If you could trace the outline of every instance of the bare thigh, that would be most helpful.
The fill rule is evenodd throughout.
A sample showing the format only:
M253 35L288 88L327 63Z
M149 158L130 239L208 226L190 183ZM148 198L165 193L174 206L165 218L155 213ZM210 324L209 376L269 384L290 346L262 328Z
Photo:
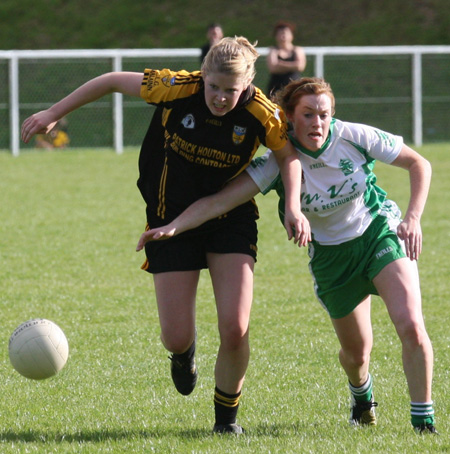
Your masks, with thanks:
M237 341L247 334L250 314L253 296L253 279L254 259L248 255L244 254L215 254L209 253L207 257L215 295L218 317L219 331L223 342L226 337L229 342Z
M154 280L161 332L161 338L166 348L171 351L177 353L181 353L188 349L195 337L195 309L196 295L200 271L185 271L181 272L172 272L158 273L153 275Z
M355 359L359 358L363 358L370 354L373 344L373 337L371 321L371 298L369 295L347 316L337 319L331 319L336 333L342 348L347 354L351 354Z
M408 258L402 258L388 264L373 280L375 286L386 305L389 314L400 336L410 329L414 326L424 327L422 312L421 294L417 266L416 262L412 261Z

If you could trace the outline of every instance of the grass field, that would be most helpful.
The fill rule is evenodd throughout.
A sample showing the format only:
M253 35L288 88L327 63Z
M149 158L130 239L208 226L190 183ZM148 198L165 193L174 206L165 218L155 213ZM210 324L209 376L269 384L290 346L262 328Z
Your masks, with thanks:
M419 150L433 163L434 175L431 193L422 224L424 232L424 251L420 261L424 311L435 351L434 399L439 437L416 437L409 424L409 399L400 359L400 345L381 300L374 299L373 318L375 341L371 370L374 377L379 423L375 429L353 429L347 424L349 397L345 377L337 358L338 345L326 314L315 300L307 268L306 250L299 250L287 241L277 218L275 195L258 196L261 214L259 251L251 327L252 356L239 413L239 421L248 432L239 438L213 436L213 370L218 341L214 303L207 273L203 273L198 294L198 363L200 376L196 391L187 398L178 394L171 383L167 353L161 345L151 277L139 269L144 256L133 251L144 225L144 205L136 188L138 151L130 149L120 157L108 150L49 152L27 152L16 158L0 152L0 306L2 321L0 348L0 453L283 453L442 453L450 451L450 403L448 397L450 374L450 337L447 323L450 267L446 252L450 249L450 156L448 144L436 144ZM7 349L9 336L20 322L37 317L52 319L65 331L70 345L70 360L59 376L40 382L27 380L11 369ZM376 168L380 184L405 210L409 191L407 173L379 163Z

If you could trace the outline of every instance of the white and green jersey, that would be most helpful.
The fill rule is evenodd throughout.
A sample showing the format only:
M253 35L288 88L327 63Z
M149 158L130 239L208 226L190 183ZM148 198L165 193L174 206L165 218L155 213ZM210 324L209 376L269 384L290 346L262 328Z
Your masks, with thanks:
M325 245L339 244L361 236L376 216L383 214L397 222L401 215L396 204L386 198L386 192L376 185L376 177L372 170L376 159L388 164L393 162L400 152L403 145L403 138L366 125L351 123L333 119L331 123L328 139L320 150L313 152L306 150L291 136L291 141L298 151L303 171L302 180L301 201L302 211L309 220L314 238L319 243ZM264 195L274 188L280 196L280 217L284 212L284 190L275 157L269 149L264 155L253 160L246 170Z

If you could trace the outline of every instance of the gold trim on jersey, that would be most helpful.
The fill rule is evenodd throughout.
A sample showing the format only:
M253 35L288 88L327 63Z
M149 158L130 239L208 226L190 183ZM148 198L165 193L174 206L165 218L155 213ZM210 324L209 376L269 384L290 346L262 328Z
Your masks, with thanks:
M170 102L180 98L188 97L198 92L199 86L202 82L201 71L188 72L184 70L178 71L172 71L168 69L157 70L149 69L145 69L141 86L140 95L147 103L156 104L163 102Z
M164 127L166 127L167 121L171 112L172 109L169 109L165 107L164 106L162 114L161 123ZM167 141L167 133L165 130L166 139Z
M165 219L166 205L165 201L166 189L167 178L168 170L167 161L168 159L166 154L160 181L159 187L159 191L158 196L159 202L157 210L157 214L161 219Z
M266 142L265 146L272 149L277 150L284 147L288 139L287 132L288 127L285 115L281 108L276 104L271 101L258 89L256 89L255 96L252 103L250 103L245 107L264 125L276 123L282 127L272 128L275 130L279 130L280 136L269 133L266 138ZM274 144L279 144L281 139L284 143L282 147L276 146L275 148Z
M145 271L147 271L149 267L149 263L147 257L144 262L141 266L140 268ZM150 230L150 227L148 223L146 223L145 230L146 231Z

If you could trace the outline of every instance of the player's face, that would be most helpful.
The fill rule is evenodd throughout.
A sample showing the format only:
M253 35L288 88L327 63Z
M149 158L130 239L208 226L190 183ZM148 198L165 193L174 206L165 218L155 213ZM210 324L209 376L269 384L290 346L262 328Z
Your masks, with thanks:
M330 97L325 94L316 95L312 94L302 96L293 113L289 118L293 126L295 135L300 144L307 149L311 151L318 151L324 144L328 136L330 125L332 118L332 105Z
M210 73L204 77L205 85L205 100L208 107L212 114L216 116L223 116L232 110L237 104L242 93L247 87L241 79L235 76L227 75L220 73Z

